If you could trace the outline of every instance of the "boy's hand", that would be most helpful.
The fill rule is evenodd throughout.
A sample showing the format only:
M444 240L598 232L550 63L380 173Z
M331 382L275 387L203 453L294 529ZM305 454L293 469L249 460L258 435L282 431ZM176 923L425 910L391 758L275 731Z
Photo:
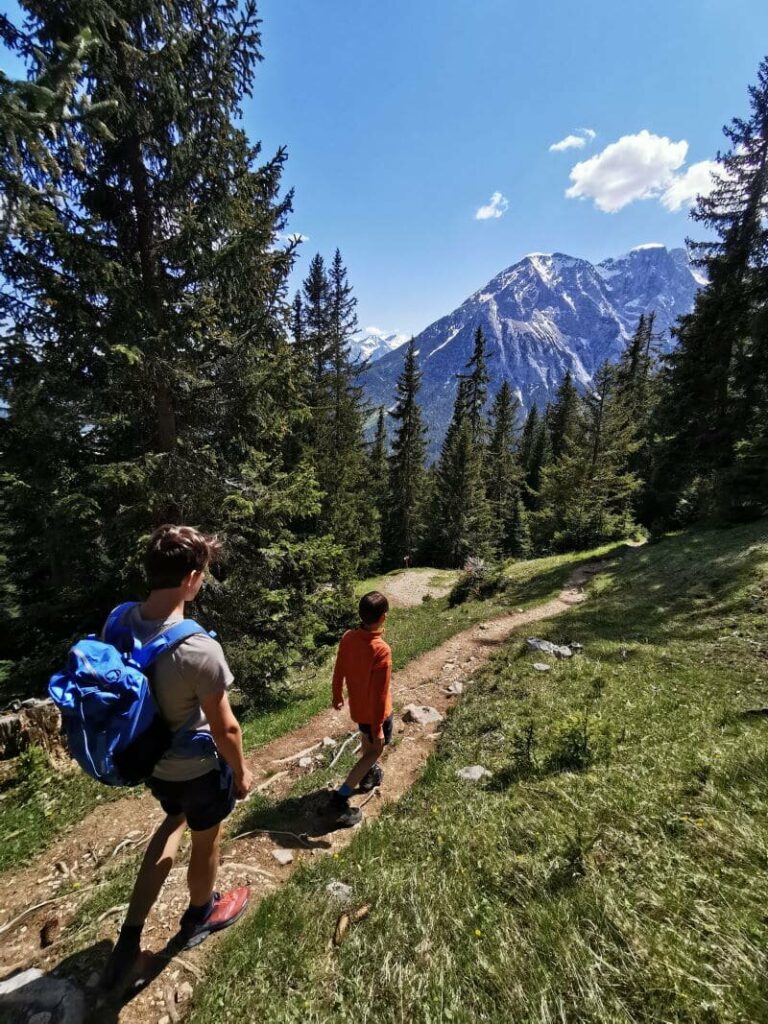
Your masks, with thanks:
M244 800L253 787L253 773L246 767L241 775L234 778L234 783L235 795L238 800Z
M334 709L338 711L342 709L344 705L344 701L342 700L340 701L334 701L333 704Z

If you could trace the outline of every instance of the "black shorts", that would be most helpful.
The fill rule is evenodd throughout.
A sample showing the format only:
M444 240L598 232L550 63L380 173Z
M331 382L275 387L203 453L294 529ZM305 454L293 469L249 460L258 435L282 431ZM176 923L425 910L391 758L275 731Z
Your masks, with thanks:
M390 744L393 731L393 712L382 722L382 728L385 745ZM359 723L359 731L367 736L369 740L373 740L372 729L370 724L365 724Z
M174 816L184 815L191 831L204 831L218 824L228 817L234 808L236 802L232 772L228 765L222 761L221 766L200 777L185 781L169 781L153 778L148 781L148 787L167 815Z

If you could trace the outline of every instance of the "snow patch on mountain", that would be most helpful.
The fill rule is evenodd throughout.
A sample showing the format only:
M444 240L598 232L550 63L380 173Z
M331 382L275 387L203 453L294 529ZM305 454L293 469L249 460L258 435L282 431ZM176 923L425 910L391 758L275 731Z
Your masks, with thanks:
M388 332L374 326L369 326L352 339L351 348L353 359L359 362L372 362L392 352L407 342L409 336L398 331Z

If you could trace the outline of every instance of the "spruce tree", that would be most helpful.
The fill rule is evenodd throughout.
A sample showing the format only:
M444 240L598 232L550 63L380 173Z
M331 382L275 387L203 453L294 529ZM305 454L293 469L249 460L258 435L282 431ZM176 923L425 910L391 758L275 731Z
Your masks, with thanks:
M518 495L514 500L508 535L508 552L513 558L524 560L530 558L533 548L529 520L529 514L526 509L521 496Z
M389 485L384 536L385 560L390 567L401 567L405 558L411 561L418 557L426 532L426 496L425 462L427 447L427 433L417 399L421 384L421 375L414 338L408 343L402 371L396 385L396 405L390 414L396 425L389 458Z
M464 393L467 417L468 417L472 436L480 449L484 443L484 422L483 415L488 396L488 386L490 379L487 367L486 348L486 340L482 327L478 326L475 331L473 353L465 368L470 372L462 376L466 383Z
M567 370L559 387L548 418L549 422L551 453L553 459L557 460L562 454L567 440L575 431L579 412L579 396L571 372Z
M539 508L535 516L535 530L541 546L559 549L581 549L591 547L602 541L626 536L633 528L633 497L639 485L638 477L631 470L631 460L638 447L637 428L631 413L617 392L615 368L605 363L595 375L591 388L583 399L583 415L579 417L579 428L567 439L560 459L549 464L543 471Z
M288 467L285 454L305 412L294 374L295 352L284 335L286 283L294 246L278 244L290 209L290 196L279 196L284 151L263 163L241 128L240 99L250 93L261 51L256 7L247 0L240 9L203 0L164 4L148 1L130 6L118 2L101 21L87 63L93 103L114 102L99 122L78 119L49 144L56 172L21 150L19 175L36 196L35 206L18 206L0 250L3 400L2 440L9 569L15 584L21 645L41 660L20 670L39 679L71 635L95 629L118 598L142 592L134 558L142 537L163 520L189 522L224 535L228 556L216 582L199 599L208 620L226 636L228 653L242 686L252 693L280 677L290 662L341 623L351 592L333 545L306 537L303 526L318 512L320 495L307 462ZM29 62L33 79L80 30L75 8L38 8L28 18Z
M756 431L761 434L766 412L762 398L766 359L763 332L754 330L755 318L768 299L768 57L759 66L757 84L749 89L750 112L747 118L735 118L724 130L730 149L718 157L719 169L712 192L698 200L692 216L717 236L712 240L690 244L709 281L699 294L692 314L682 319L677 330L678 346L668 359L656 428L664 441L657 448L654 487L666 497L658 511L663 516L673 515L675 503L683 496L703 513L712 507L708 494L722 515L741 515L764 507L753 502L750 484L740 480L739 464Z
M388 503L389 489L389 471L387 447L387 439L384 407L379 407L375 433L370 446L368 462L366 491L369 504L373 507L377 521L375 542L376 560L379 566L383 565L384 534Z
M521 472L515 449L515 427L521 404L513 394L509 382L505 380L495 398L488 427L489 440L485 463L486 484L494 535L494 545L500 555L505 556L513 553L518 500L521 486Z
M459 377L452 419L445 436L436 472L435 513L433 525L435 536L433 545L443 563L453 567L462 567L468 556L489 557L493 554L493 527L483 473L482 451L476 442L472 424L469 400L471 384L468 377Z

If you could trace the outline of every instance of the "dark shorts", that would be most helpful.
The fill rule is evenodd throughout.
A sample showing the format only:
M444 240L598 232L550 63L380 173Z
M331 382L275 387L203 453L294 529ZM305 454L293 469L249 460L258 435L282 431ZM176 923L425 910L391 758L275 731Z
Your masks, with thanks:
M165 813L171 816L185 815L190 831L204 831L218 824L228 817L236 803L232 773L228 765L222 761L221 767L195 779L184 781L168 781L152 778L148 782L149 790L160 803Z
M393 731L393 712L384 721L382 727L385 745L390 744ZM359 723L359 731L367 736L369 740L373 740L371 725Z

